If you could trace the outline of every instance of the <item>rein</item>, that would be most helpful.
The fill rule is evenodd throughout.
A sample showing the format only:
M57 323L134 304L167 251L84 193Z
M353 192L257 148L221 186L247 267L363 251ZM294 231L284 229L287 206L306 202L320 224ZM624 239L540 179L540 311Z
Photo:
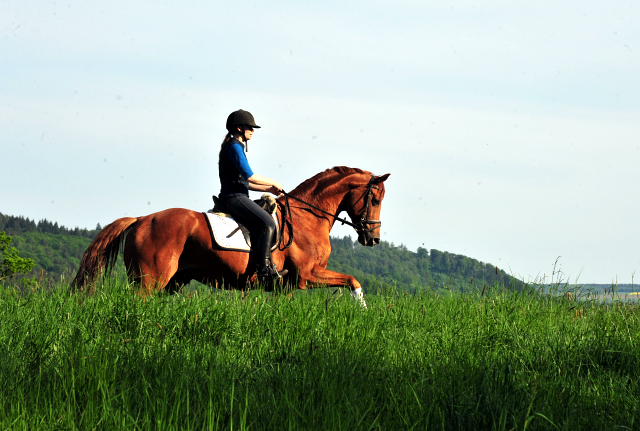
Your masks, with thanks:
M377 185L373 185L374 177L373 175L367 186L367 190L363 194L354 204L354 207L362 198L366 199L366 203L359 222L355 223L340 217L323 209L283 191L281 192L285 197L285 208L282 213L282 217L280 241L278 247L281 251L291 246L293 239L293 222L288 198L293 199L327 215L328 215L341 222L342 225L346 224L354 228L359 234L373 231L378 228L366 228L365 225L370 224L381 224L381 220L372 220L368 219L368 212L371 200L372 188L378 189ZM285 226L289 226L290 236L287 244L280 249L283 239Z

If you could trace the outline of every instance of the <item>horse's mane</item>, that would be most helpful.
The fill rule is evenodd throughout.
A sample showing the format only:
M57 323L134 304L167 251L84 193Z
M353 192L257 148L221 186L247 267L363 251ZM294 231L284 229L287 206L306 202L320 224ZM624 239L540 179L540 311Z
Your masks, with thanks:
M290 192L295 196L303 196L316 187L318 182L324 180L328 180L331 176L342 177L346 175L358 173L367 173L367 172L357 168L352 168L344 166L337 166L321 172L306 180L300 184Z

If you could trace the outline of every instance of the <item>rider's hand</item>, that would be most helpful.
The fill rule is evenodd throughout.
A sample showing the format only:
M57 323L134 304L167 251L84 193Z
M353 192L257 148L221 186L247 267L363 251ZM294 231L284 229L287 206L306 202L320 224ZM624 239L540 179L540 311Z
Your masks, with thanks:
M275 185L271 185L268 191L268 192L273 194L276 196L280 196L284 190L280 184L273 184Z

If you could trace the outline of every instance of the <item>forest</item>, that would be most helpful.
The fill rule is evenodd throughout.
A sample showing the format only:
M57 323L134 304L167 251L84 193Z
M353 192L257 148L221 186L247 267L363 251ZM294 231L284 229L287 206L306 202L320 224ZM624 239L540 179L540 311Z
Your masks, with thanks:
M382 241L377 247L363 247L350 237L346 236L342 238L331 237L332 252L327 268L351 275L358 279L366 291L372 291L381 286L393 284L400 288L414 292L418 289L428 288L437 291L445 290L464 291L477 289L481 291L486 286L502 285L510 289L521 289L522 283L505 272L488 263L484 263L466 256L432 249L430 251L421 247L415 252L411 251L405 246Z
M98 224L94 230L80 229L70 229L45 219L37 222L21 216L10 216L0 213L0 232L4 231L8 235L12 237L12 245L20 252L20 257L32 259L35 264L34 269L23 276L34 278L38 280L59 280L63 274L67 276L75 273L79 267L80 261L85 251L102 227Z
M487 286L501 285L508 289L521 289L522 283L495 266L462 255L431 249L419 248L415 253L405 246L382 241L377 247L363 247L350 237L346 236L342 238L330 237L332 252L328 265L329 269L354 276L362 285L366 292L373 293L377 290L391 286L414 292L418 289L431 289L435 291L457 291L482 290ZM13 237L12 246L18 250L21 257L32 259L36 267L25 276L43 280L59 280L62 275L73 276L86 249L101 229L99 224L92 230L75 228L71 229L45 219L37 222L21 216L10 216L0 213L0 230Z

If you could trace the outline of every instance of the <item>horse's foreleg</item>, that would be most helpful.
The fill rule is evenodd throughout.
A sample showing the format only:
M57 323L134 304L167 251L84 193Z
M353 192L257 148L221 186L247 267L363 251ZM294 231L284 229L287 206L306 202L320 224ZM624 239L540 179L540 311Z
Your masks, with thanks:
M366 307L360 283L352 276L335 272L322 267L318 265L314 265L308 274L301 273L300 281L305 284L303 288L308 287L310 283L312 287L342 287L346 286L350 289L352 296L360 302Z

